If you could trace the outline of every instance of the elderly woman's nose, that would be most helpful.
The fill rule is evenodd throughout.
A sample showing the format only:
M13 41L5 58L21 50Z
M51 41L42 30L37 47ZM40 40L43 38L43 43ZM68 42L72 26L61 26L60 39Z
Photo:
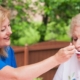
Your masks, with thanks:
M76 41L76 47L80 47L80 39Z

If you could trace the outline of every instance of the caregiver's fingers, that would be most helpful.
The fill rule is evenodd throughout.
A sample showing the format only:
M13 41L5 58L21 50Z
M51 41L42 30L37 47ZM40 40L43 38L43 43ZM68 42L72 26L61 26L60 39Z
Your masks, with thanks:
M75 49L75 48L74 44L73 46L71 42L70 45L62 49L69 50L69 51Z
M69 50L66 54L73 55L76 51L74 48L73 50Z
M66 61L75 53L75 49L74 45L69 45L69 46L62 48L55 54L56 59L60 64Z

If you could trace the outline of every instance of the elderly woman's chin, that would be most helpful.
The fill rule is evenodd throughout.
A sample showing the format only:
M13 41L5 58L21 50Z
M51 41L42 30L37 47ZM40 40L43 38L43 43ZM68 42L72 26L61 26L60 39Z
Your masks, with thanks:
M80 62L80 54L77 54L77 57Z

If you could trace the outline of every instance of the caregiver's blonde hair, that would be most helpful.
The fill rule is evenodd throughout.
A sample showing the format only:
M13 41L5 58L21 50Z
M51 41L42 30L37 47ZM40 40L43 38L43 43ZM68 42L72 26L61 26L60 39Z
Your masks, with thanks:
M80 27L80 13L78 14L72 18L70 26L70 35L72 38L72 35L74 27Z
M1 28L2 24L6 17L10 19L10 10L7 9L1 6L0 7L0 30L1 32ZM0 55L5 56L6 58L7 54L4 49L5 48L0 48Z

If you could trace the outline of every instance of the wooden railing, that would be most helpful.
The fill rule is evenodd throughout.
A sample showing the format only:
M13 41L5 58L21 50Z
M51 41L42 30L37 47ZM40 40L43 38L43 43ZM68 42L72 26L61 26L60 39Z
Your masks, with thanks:
M27 46L21 47L16 47L18 46L13 47L13 48L15 52L16 57L17 65L20 66L31 64L39 62L55 54L59 49L64 47L70 44L69 43L69 42L55 41L51 41L47 42L43 42L39 43L29 46L25 45ZM52 78L53 78L55 73L57 69L57 68L58 67L54 68L42 75L39 77L43 77L43 80L52 80ZM56 64L54 63L53 63L51 64Z

